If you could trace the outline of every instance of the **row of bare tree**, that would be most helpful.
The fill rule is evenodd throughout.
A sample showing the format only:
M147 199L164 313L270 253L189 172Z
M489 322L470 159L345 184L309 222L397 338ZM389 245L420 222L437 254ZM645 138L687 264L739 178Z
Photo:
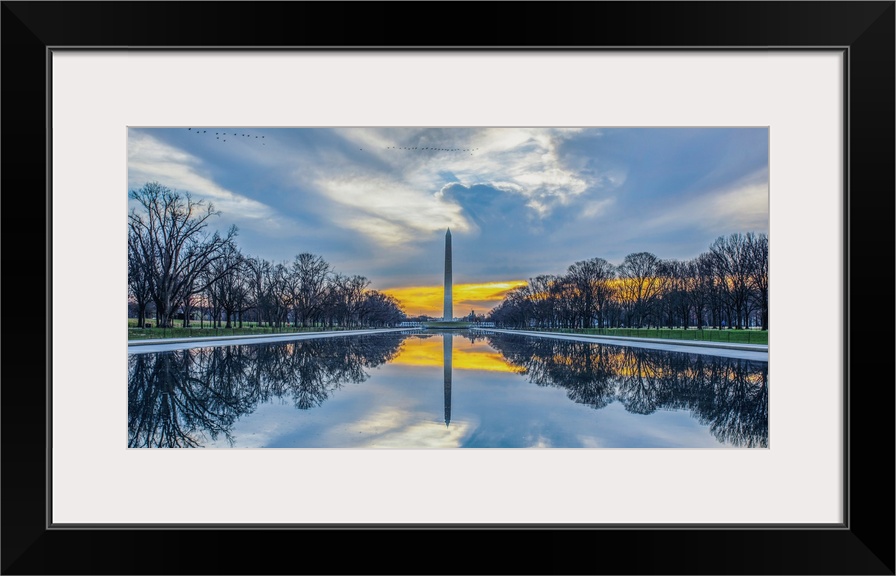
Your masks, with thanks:
M151 182L128 194L136 203L128 217L128 297L141 327L149 314L154 312L158 327L171 327L174 317L183 317L185 326L189 326L193 313L199 311L201 319L209 317L216 327L223 322L228 329L234 322L253 321L279 327L291 324L296 327L317 325L350 327L395 325L405 318L399 302L390 296L368 288L370 280L360 275L348 276L338 273L319 255L299 253L292 262L278 263L242 254L236 243L237 229L233 225L224 236L209 229L210 219L219 214L212 205L192 198L189 193L176 192L156 182Z
M533 327L547 328L672 327L725 327L742 328L754 325L768 330L768 235L750 232L719 237L706 252L689 261L663 260L648 252L629 253L618 267L601 258L575 262L561 275L539 275L506 295L503 301L490 312L490 319L499 326L520 328Z
M767 362L606 345L546 338L501 337L489 337L488 343L499 351L509 363L521 368L520 373L539 386L552 386L564 389L571 400L600 410L615 401L620 402L628 412L647 415L662 410L687 410L701 423L709 426L710 431L720 442L736 446L753 447L768 447L768 409L769 383Z
M369 378L368 370L391 360L398 352L402 339L400 334L388 333L373 337L317 338L280 344L194 348L158 353L128 354L128 405L129 447L196 447L221 435L232 443L231 428L241 416L254 412L259 405L276 399L286 402L289 398L297 409L306 410L319 406L346 383L361 383Z

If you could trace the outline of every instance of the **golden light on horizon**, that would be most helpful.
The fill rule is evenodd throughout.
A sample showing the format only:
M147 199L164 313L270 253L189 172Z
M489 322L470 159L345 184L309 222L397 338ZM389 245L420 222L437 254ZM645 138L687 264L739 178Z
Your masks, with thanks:
M526 284L526 280L510 280L479 283L455 284L453 288L453 307L455 316L462 317L468 315L471 309L478 314L485 314L502 301L507 292L513 289ZM397 287L380 290L384 293L397 299L408 316L428 315L432 317L441 318L443 311L443 300L444 290L442 285L434 286Z
M457 370L481 370L497 372L509 372L518 373L521 369L506 362L502 355L483 342L472 344L459 335L454 338L452 349L452 369ZM436 334L429 338L406 338L399 353L390 363L399 365L429 367L443 367L443 339L441 334Z

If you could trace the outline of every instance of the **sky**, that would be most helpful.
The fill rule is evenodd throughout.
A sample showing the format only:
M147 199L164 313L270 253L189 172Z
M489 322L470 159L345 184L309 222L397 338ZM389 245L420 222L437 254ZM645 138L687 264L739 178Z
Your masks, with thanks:
M128 132L128 192L153 181L212 204L221 214L209 226L223 233L233 224L239 229L236 241L244 254L277 262L290 262L301 252L322 256L337 273L367 276L373 288L396 296L409 315L441 316L445 232L451 230L455 315L486 312L499 303L505 292L540 274L562 274L573 262L598 257L618 265L628 254L647 251L663 259L690 259L706 251L716 238L735 233L769 233L768 128L578 128L512 127L430 128L408 127L309 128L188 126L169 128L130 128ZM128 199L128 211L137 205Z

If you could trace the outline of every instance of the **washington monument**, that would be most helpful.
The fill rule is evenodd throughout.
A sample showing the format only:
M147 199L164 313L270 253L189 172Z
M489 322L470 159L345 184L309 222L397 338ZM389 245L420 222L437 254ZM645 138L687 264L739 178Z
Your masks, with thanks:
M443 320L450 323L453 319L453 313L452 298L453 294L452 275L452 252L450 228L446 231L445 244L445 266L444 289L444 311Z

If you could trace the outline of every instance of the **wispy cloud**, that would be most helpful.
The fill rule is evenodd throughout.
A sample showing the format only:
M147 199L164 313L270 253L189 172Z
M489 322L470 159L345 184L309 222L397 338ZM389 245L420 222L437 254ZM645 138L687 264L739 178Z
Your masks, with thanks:
M722 188L709 190L699 195L690 198L671 208L667 207L660 213L645 220L645 228L651 230L652 234L665 233L673 233L680 230L697 228L715 234L724 234L749 231L764 232L768 231L769 195L767 171L762 170Z
M599 256L615 262L634 251L652 251L662 258L697 256L721 233L768 230L768 131L763 129L668 129L489 127L428 128L422 127L252 128L252 136L223 144L183 129L130 129L128 147L128 186L133 189L152 179L211 201L222 213L221 226L238 225L240 245L246 252L272 260L290 260L302 250L320 254L342 273L367 275L375 289L439 285L445 228L452 228L455 253L455 282L480 283L562 272L572 261ZM478 308L492 299L469 295L461 300ZM433 316L442 308L437 298Z
M140 188L148 182L155 181L175 190L190 193L194 198L207 200L221 213L224 221L235 223L240 228L268 229L288 226L288 220L264 203L232 191L217 183L200 158L165 143L144 132L131 130L128 141L128 185L131 190Z
M555 205L564 204L587 189L587 183L563 165L557 150L560 141L575 134L575 130L514 129L391 129L373 130L341 129L336 132L346 140L343 154L330 157L324 167L303 166L303 172L314 171L310 186L339 206L339 219L334 218L334 224L356 229L383 246L409 242L414 232L443 230L448 227L460 231L468 230L472 225L469 214L445 192L446 187L487 185L530 210L530 216L541 218L549 214ZM408 233L396 235L396 228L406 229Z
M342 228L352 228L362 233L377 244L388 246L410 242L421 232L430 232L450 227L456 230L465 230L469 228L466 219L462 217L460 207L443 201L438 197L410 187L403 183L382 175L356 175L323 178L314 182L314 187L333 204L330 216L332 224Z

